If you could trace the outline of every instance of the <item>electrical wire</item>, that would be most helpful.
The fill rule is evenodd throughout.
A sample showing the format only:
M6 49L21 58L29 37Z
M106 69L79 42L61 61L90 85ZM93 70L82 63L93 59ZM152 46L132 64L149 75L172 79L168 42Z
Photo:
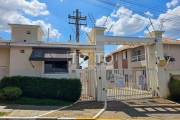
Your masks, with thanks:
M108 10L112 10L111 11L113 10L111 9L108 8L108 9L105 7L101 5L99 5L95 3L88 1L88 2L83 0L79 0L81 1L89 4L94 6ZM180 31L180 30L176 29L163 25L163 27L165 27L169 29L175 30L176 31ZM134 17L133 15L132 19L133 18L144 21L145 22L149 23L149 21L146 21L140 18ZM128 16L130 16L124 13L121 13L123 15ZM155 23L153 24L160 25L156 23Z
M119 7L118 8L120 7L116 5L118 4L107 0L95 0L98 1L107 5ZM156 10L154 14L153 12L153 16L157 17L158 19L158 17L162 19L163 18L164 22L166 20L172 21L173 23L180 23L179 21L175 21L175 20L168 19L164 17L159 17L159 14L155 14L158 12ZM142 9L137 9L140 7L136 8L135 8L131 6L131 10L132 10L137 13L138 13L142 16L145 15L145 12L142 12ZM130 6L125 6L125 4L123 4L123 6L129 9L128 7ZM171 13L167 13L165 14L169 14ZM175 15L174 13L173 15ZM176 16L178 16L177 14ZM171 17L172 17L172 16L171 15ZM180 16L179 15L179 17L180 17ZM173 21L174 21L175 22L173 22Z

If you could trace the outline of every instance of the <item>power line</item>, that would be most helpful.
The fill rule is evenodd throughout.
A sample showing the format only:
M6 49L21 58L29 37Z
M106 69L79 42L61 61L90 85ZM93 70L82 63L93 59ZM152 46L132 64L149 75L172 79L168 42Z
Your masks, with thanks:
M106 35L107 36L113 25L114 24L112 24L109 29Z
M130 0L118 0L118 1L121 1L126 3L132 4L132 5L135 5L139 7L141 6L141 7L143 7L147 9L148 8L148 9L154 10L155 12L159 11L159 12L164 12L164 11L167 11L164 9L163 11L161 6L161 9L160 8L156 7L157 5L153 5L151 6L150 4L144 4L144 2L142 2L141 3L136 1L130 1ZM167 13L167 14L176 15L177 16L177 14L180 14L176 12L174 12L174 14L171 13ZM108 0L105 0L108 1ZM101 1L101 0L100 0ZM103 0L102 1L103 1ZM110 1L110 0L109 1Z
M104 23L103 27L104 27L108 19L109 15L109 13Z
M81 1L91 5L104 9L112 11L112 9L110 9L101 5L96 4L96 3L91 2L87 1L89 2L81 0L79 1ZM177 31L180 31L180 30L169 27L165 26L164 27ZM131 17L133 18L144 21L148 23L148 21L146 21L137 17L133 17L135 16ZM122 15L129 16L129 15L122 13L121 12ZM156 24L155 22L154 24ZM99 7L99 6L100 6L101 7Z
M112 1L108 1L108 0L95 0L110 6L109 5L114 7L114 6L119 8L119 6L117 6L117 4L116 3L114 3ZM134 12L139 13L143 16L143 15L145 15L145 12L142 12L142 9L138 9L131 6L131 9L133 9ZM163 18L165 22L165 20L175 21L174 22L180 23L179 21L171 20L171 19L168 19L164 17L160 17L160 18ZM157 11L155 11L155 14L153 14L154 16L159 17L159 15L156 14L157 13ZM126 6L128 8L129 6ZM140 7L138 6L138 8ZM169 15L170 13L168 13ZM172 14L175 15L175 14ZM176 15L176 16L178 16ZM120 1L120 0L119 0ZM133 9L134 8L134 9ZM166 13L167 14L167 13Z
M165 26L164 27L175 30L180 31L180 30L179 30ZM141 19L136 17L132 17L136 19L143 20ZM110 4L116 6L116 5L111 3L107 3L105 4ZM121 14L128 16L129 16L129 15L122 13ZM146 22L148 21L142 20ZM103 1L102 3L104 3Z

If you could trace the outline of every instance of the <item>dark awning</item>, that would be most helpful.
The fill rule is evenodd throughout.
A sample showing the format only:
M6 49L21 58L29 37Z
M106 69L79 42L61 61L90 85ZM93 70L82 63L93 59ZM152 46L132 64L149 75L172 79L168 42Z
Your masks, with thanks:
M33 48L33 50L29 58L30 61L67 61L72 60L72 56L70 56L70 49L66 49L52 48Z

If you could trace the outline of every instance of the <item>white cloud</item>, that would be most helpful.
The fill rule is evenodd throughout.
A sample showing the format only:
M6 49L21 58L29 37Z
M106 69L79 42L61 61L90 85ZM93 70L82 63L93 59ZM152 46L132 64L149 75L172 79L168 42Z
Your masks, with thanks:
M96 20L96 26L103 26L104 24L106 25L110 24L113 20L109 17L107 19L107 16L102 16L102 17ZM105 22L106 22L107 23L105 23Z
M85 26L81 26L81 30L84 32L85 32L89 33L92 29L92 28Z
M121 17L125 15L126 16L131 16L132 15L132 11L128 9L123 6L121 6L117 11L113 11L111 14L111 17Z
M163 37L167 37L172 38L179 37L180 35L180 28L179 30L180 23L178 21L180 18L180 16L176 15L173 14L178 13L179 13L180 9L180 6L177 7L173 9L168 9L166 13L162 14L161 13L157 19L152 19L152 20L155 30L159 30L159 27L161 19L164 19L164 21L163 25L162 30L166 32L165 33L164 32ZM149 28L150 32L151 31L153 30L151 25ZM146 30L145 33L148 33Z
M109 30L112 24L113 26L110 31L111 33L112 31L114 35L123 35L132 34L142 30L148 23L149 25L149 22L143 21L139 19L147 20L148 19L137 14L132 14L132 11L122 6L123 7L120 7L117 11L113 11L109 17L105 26L106 28L107 26L107 30ZM96 25L101 26L102 26L107 17L103 16L102 17L96 20ZM113 20L116 19L118 20Z
M111 30L109 31L113 33L113 35L128 35L136 33L143 30L145 27L149 25L151 26L149 28L150 31L154 30L150 24L149 19L148 17L145 17L138 14L133 14L132 11L122 6L117 11L113 11L110 16L109 15L108 21L105 26L108 31L110 27L113 23L113 26ZM155 30L160 30L159 25L162 18L164 21L162 29L162 30L166 32L162 35L165 37L171 37L169 38L179 37L180 35L180 31L176 31L179 30L180 30L178 20L180 19L180 16L176 15L173 14L177 13L178 14L180 10L180 6L177 7L173 9L168 9L166 13L160 14L158 18L156 19L151 19L153 23ZM104 22L105 21L107 17L103 16L102 17L96 20L96 25L101 26L103 26ZM153 16L153 14L149 12L144 13L148 15L150 16ZM146 35L148 32L149 31L145 31ZM178 21L177 22L172 22L174 21ZM169 21L172 20L174 20L173 21Z
M143 13L149 17L153 17L153 14L148 11L148 12Z
M120 45L116 48L118 49L124 46L122 45Z
M179 40L180 40L180 38L176 39Z
M173 6L176 6L178 4L178 0L171 0L173 1L169 2L166 4L167 8L169 8Z
M58 31L57 29L52 28L51 24L47 23L49 24L46 23L42 20L35 20L33 21L23 15L28 15L37 16L42 15L48 15L49 13L49 12L46 7L47 7L45 3L40 3L39 1L35 0L28 1L24 0L0 0L0 15L3 17L0 17L0 31L3 31L10 32L10 28L8 25L8 23L21 24L27 24L40 25L45 33L46 34L48 30L49 27L50 31L50 37L53 37L59 39L61 35Z
M45 3L41 3L37 0L25 1L27 0L1 0L0 2L0 6L1 10L7 10L7 11L11 10L15 11L18 10L25 13L26 14L32 15L35 16L42 15L46 15L50 13L48 12L50 11L46 10L46 6L47 7Z
M60 2L63 2L63 0L60 0Z

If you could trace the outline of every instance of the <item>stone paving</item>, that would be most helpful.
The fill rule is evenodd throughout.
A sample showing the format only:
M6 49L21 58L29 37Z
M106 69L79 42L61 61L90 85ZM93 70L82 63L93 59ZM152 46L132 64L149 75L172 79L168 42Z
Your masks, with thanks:
M115 101L107 102L107 108L105 112L98 117L101 118L119 118L123 119L132 118L151 119L168 119L166 120L173 119L178 119L180 120L180 105L176 104L164 99L160 98L157 98L153 99L149 99L133 100Z
M56 117L60 118L64 117L68 117L83 118L93 118L104 106L104 102L79 102L69 107L62 110L58 110L49 114L42 116L43 117Z
M60 108L60 106L42 106L26 105L12 105L0 104L0 112L9 112L9 114L4 117L33 117L41 115L56 109Z

